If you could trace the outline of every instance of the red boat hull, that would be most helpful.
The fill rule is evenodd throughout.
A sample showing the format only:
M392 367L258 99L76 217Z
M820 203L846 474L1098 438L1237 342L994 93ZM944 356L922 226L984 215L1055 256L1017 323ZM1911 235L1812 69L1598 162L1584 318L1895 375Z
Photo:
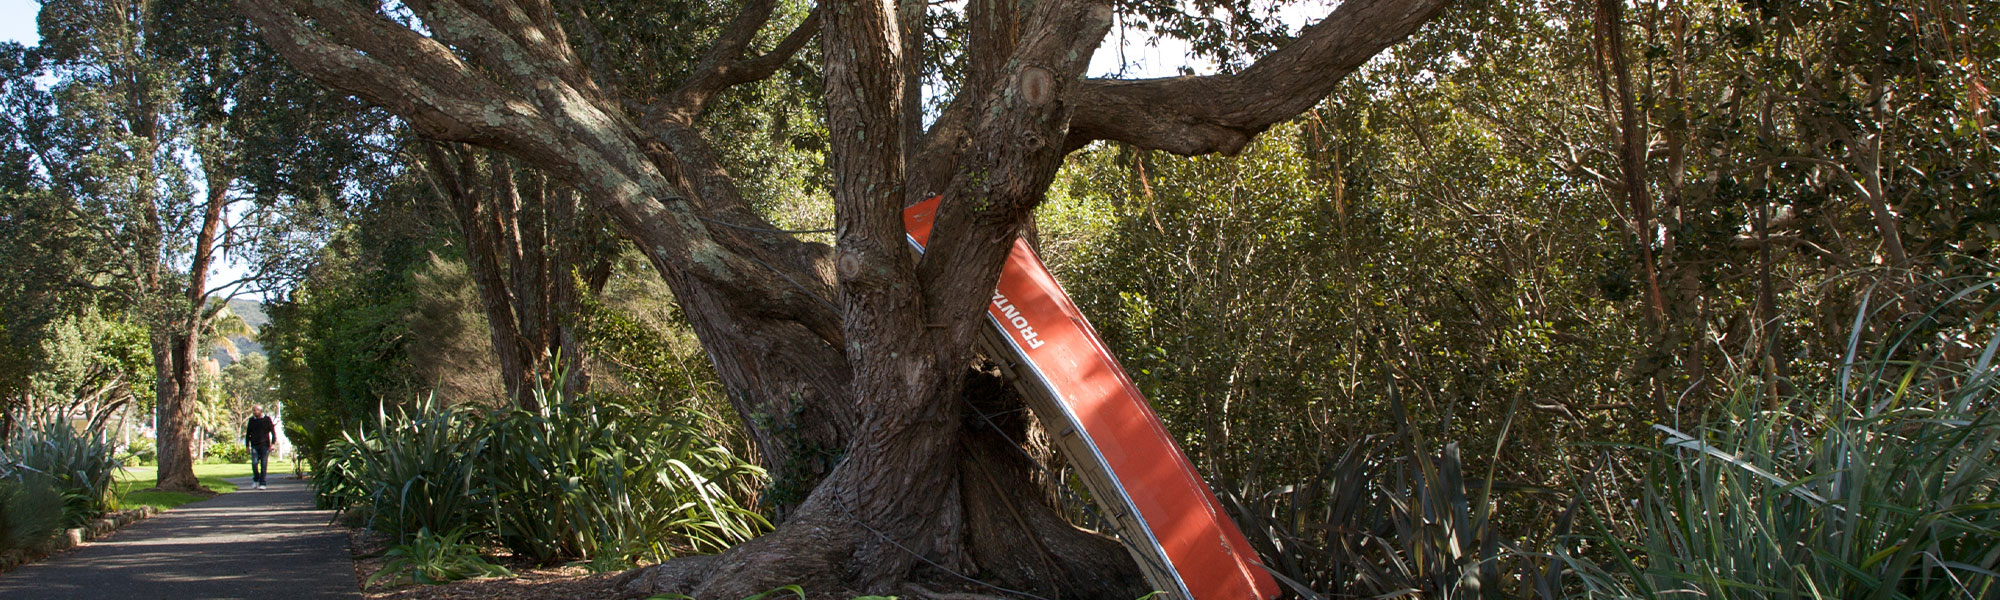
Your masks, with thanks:
M1176 597L1200 600L1268 599L1279 595L1278 587L1234 523L1119 364L1026 242L1017 238L987 309L991 325L988 346L1010 361L1016 384L1073 464L1079 468L1097 501L1111 509L1123 539L1155 587ZM938 200L934 198L904 211L910 240L919 252L928 241Z

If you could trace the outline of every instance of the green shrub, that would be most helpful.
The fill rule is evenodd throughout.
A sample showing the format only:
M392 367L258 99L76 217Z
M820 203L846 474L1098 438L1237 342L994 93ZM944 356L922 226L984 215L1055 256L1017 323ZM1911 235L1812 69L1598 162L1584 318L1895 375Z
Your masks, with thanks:
M57 420L29 423L17 429L5 444L5 452L0 453L0 479L15 480L23 492L33 497L41 487L51 490L61 498L61 526L77 527L111 510L116 500L113 478L120 466L112 453L112 443L101 433L88 434L80 432L66 422Z
M151 465L157 463L157 453L155 441L151 438L135 437L126 445L124 453L121 457L121 462L129 466L138 466Z
M473 577L511 577L512 573L506 568L487 562L474 545L465 542L465 529L460 529L441 535L433 534L428 528L420 528L407 543L394 546L384 553L386 559L382 567L368 579L367 584L373 586L386 579L395 584L412 581L427 585L436 585Z
M366 491L370 527L393 536L400 541L409 541L419 530L456 531L465 528L477 530L488 513L490 496L477 472L487 445L473 414L463 409L440 407L428 397L408 409L379 410L372 432L350 431L344 441L354 452L356 479Z
M213 464L241 464L250 462L250 453L248 447L240 443L229 441L211 443L203 462Z
M537 390L539 410L509 412L490 423L490 449L483 467L485 480L495 496L493 521L498 539L519 554L545 564L567 559L583 560L600 569L619 568L639 559L665 560L683 549L712 553L754 536L770 526L761 516L736 502L763 472L705 437L692 413L640 418L618 406L591 398L566 399L560 394Z
M1600 565L1568 556L1589 596L1607 598L1672 597L1751 598L2000 598L2000 426L1995 410L1994 339L1969 369L1957 370L1933 363L1883 357L1863 367L1850 359L1820 391L1778 401L1759 395L1760 385L1744 385L1719 418L1687 431L1656 424L1661 444L1637 449L1647 470L1637 506L1626 512L1607 502L1597 512Z

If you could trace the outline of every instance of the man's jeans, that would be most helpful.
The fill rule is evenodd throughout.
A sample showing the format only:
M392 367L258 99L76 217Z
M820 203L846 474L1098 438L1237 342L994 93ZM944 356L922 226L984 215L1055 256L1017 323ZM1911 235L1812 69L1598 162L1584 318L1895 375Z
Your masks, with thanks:
M266 484L267 463L270 450L270 446L261 446L253 445L249 447L253 469L253 481L260 485Z

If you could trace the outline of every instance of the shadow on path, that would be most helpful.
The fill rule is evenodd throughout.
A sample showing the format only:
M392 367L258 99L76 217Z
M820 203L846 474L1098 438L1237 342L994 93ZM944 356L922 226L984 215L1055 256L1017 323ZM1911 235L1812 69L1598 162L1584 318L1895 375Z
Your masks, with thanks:
M313 509L311 489L304 481L273 473L268 490L245 489L181 507L134 524L80 548L0 575L0 599L70 600L153 599L359 599L345 534L327 525L332 512ZM246 484L247 477L231 483Z

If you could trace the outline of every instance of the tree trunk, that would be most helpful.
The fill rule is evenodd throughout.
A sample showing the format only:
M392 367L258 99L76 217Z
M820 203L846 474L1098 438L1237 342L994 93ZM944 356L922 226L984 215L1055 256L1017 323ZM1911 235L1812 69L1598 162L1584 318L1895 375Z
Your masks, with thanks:
M490 339L509 399L530 411L538 405L535 391L550 383L561 358L563 394L570 398L588 390L587 361L574 329L574 317L580 310L578 276L594 291L603 285L610 258L598 238L598 225L578 213L576 193L546 180L545 176L505 158L461 144L425 143L425 167L437 196L454 217L464 242L467 263L489 325Z
M179 297L168 299L166 305L178 307L173 317L156 322L154 335L156 382L158 386L158 489L206 493L192 471L196 438L194 418L201 394L197 380L201 357L201 343L209 315L207 308L210 294L208 274L214 259L232 175L217 156L203 156L203 166L207 187L207 198L190 265L188 285L184 290L165 290ZM160 354L163 341L169 357L163 361Z
M199 401L199 389L195 378L199 356L197 339L183 325L165 333L168 339L165 365L168 370L159 377L170 384L160 385L157 432L158 438L158 469L157 488L164 490L195 492L204 491L192 470L196 445L195 410ZM163 362L156 359L156 367Z
M981 371L966 377L961 370L966 395L938 403L956 408L957 418L944 422L934 413L878 426L873 446L856 445L783 528L724 553L690 578L678 582L644 581L628 592L691 594L699 598L741 598L793 582L818 582L814 596L847 597L862 594L912 594L904 580L926 580L981 594L1025 592L1045 597L1137 599L1149 589L1127 552L1116 540L1073 527L1035 482L1041 474L1019 445L1034 426L1031 416L997 373ZM953 575L978 575L982 584L969 584Z
M467 266L482 302L481 308L487 319L491 345L500 368L502 381L509 399L531 409L535 400L523 392L533 386L535 350L521 333L509 286L504 278L502 266L508 258L502 248L502 239L508 236L513 213L497 211L491 196L499 193L490 186L501 177L510 177L501 166L489 164L493 179L482 181L477 154L470 147L454 146L448 154L434 144L425 144L426 167L437 195L446 205L454 217L464 241Z

